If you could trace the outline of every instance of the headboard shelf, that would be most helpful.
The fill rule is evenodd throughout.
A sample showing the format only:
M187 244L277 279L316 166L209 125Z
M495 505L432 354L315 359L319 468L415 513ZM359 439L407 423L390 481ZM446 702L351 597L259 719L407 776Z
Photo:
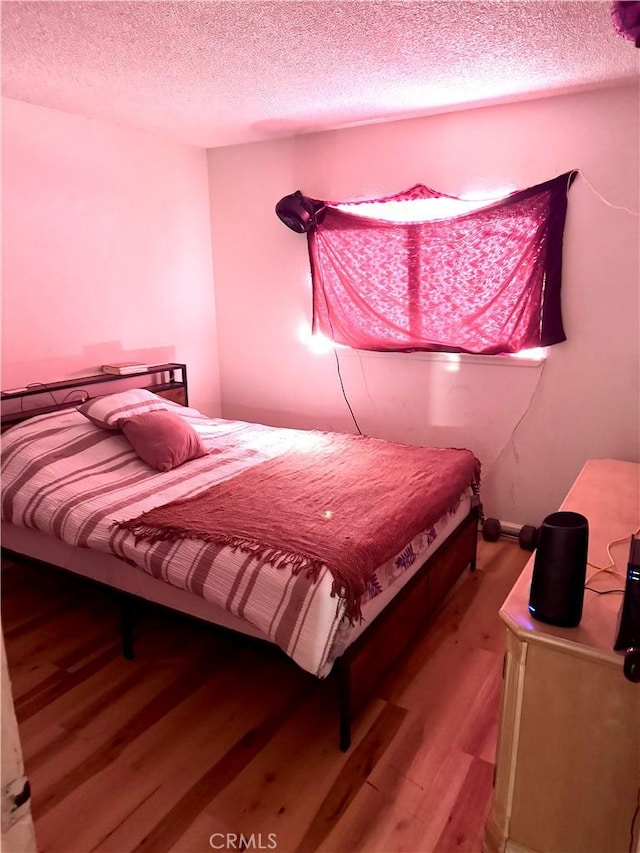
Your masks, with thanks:
M2 411L2 425L3 429L31 417L73 407L98 394L90 393L87 386L118 383L122 387L132 387L122 384L134 379L136 387L146 387L153 392L183 405L188 405L187 364L172 362L150 366L143 370L121 375L106 373L93 374L59 381L43 383L32 383L24 387L0 392L0 403L20 402L20 409L11 407L9 411ZM50 395L50 403L26 409L23 404L24 399L39 395ZM62 400L56 400L55 392L68 392ZM140 382L146 376L154 380L141 386ZM85 393L81 398L71 399L70 395L74 393ZM110 393L105 390L97 389L101 393Z

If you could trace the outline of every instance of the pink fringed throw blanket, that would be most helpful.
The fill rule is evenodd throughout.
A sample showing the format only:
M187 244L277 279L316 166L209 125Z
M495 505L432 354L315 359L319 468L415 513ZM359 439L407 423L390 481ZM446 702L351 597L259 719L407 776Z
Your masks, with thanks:
M279 568L290 567L294 574L305 571L314 581L325 564L333 575L332 594L344 598L346 615L351 622L361 617L360 600L375 570L402 550L410 540L456 506L465 488L479 484L480 464L470 450L426 448L399 444L364 437L312 432L306 434L306 448L291 450L278 457L259 464L191 498L162 505L116 526L131 531L137 539L156 540L198 539L217 542L250 553Z

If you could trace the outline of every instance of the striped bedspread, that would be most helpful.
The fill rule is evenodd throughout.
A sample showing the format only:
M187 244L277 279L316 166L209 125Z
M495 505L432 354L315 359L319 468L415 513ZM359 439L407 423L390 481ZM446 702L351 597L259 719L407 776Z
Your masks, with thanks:
M12 428L2 436L2 517L5 522L40 531L77 547L107 552L171 585L186 590L220 606L259 629L305 669L323 678L331 668L332 646L343 615L344 603L331 596L332 579L325 566L315 584L304 575L282 571L248 554L215 543L193 540L136 543L133 535L113 524L131 519L158 506L196 495L266 460L273 459L291 449L310 450L323 434L205 417L197 410L166 404L195 428L207 448L208 455L165 473L156 472L139 459L121 432L101 429L74 410L39 416ZM375 575L367 594L377 595L414 561L406 556L420 550L435 533L432 527L410 543Z

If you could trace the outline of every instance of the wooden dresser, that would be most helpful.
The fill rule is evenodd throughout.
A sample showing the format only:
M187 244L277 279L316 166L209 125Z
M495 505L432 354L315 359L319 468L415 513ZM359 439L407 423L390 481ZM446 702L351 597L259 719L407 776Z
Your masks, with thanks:
M640 794L640 687L623 676L623 653L613 651L622 594L600 595L585 589L582 620L576 628L559 628L534 620L528 609L534 554L499 612L508 630L493 800L486 827L483 853L500 851L550 853L622 853L639 850L640 814L635 819L635 837L631 847L631 827ZM607 544L630 535L640 527L640 465L614 460L590 460L584 467L560 509L582 513L589 521L589 562L602 567L609 564ZM587 583L600 590L624 588L624 577L602 572ZM625 574L629 550L629 541L610 546L617 570ZM596 571L588 565L587 578Z

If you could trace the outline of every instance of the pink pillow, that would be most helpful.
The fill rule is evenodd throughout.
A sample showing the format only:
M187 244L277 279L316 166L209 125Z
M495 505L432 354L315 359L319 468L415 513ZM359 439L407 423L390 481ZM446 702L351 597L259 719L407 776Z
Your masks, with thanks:
M145 389L130 389L125 391L90 399L79 407L78 411L96 425L102 428L115 430L121 427L123 419L147 412L168 409L169 405L166 400Z
M196 431L178 415L168 410L158 410L132 416L121 421L119 425L138 456L151 467L159 471L166 472L190 460L206 455L207 451Z

